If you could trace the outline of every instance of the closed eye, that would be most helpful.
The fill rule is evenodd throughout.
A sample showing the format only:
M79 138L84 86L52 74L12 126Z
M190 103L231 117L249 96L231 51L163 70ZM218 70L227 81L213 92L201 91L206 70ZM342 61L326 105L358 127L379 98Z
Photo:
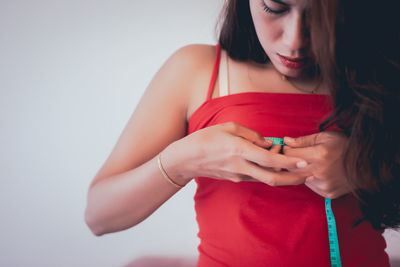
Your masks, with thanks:
M262 6L265 12L273 14L282 14L288 11L289 10L285 8L283 9L273 9L266 5L266 4L263 0L261 1L262 5Z

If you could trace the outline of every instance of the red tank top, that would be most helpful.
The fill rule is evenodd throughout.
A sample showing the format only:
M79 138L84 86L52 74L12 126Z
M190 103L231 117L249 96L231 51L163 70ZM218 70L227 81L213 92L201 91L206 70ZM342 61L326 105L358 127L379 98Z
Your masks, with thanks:
M196 177L197 189L194 197L197 223L199 228L198 237L200 237L198 266L273 266L308 266L329 267L330 263L327 222L325 212L324 199L304 185L272 187L262 183L248 182L237 183L204 177ZM282 138L286 136L297 137L318 132L318 125L332 110L331 99L328 95L246 92L211 98L218 71L220 58L220 49L218 44L217 47L215 64L206 101L192 114L188 126L188 134L209 126L232 121L254 130L265 136ZM352 222L362 216L356 200L351 194L331 201L336 222L342 266L390 266L388 257L385 251L386 243L382 235L383 231L375 231L367 221L354 228L351 227Z

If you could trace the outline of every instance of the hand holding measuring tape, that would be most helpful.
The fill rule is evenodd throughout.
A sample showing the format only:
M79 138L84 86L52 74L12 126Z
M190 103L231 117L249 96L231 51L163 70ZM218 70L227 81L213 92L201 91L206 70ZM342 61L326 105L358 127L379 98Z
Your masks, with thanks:
M171 144L162 152L163 166L166 172L175 182L182 185L187 183L194 177L207 177L222 180L228 180L234 182L248 181L255 182L262 182L272 186L277 186L299 184L303 184L310 173L300 172L302 173L290 172L299 168L298 163L303 162L306 166L306 162L301 158L288 156L270 151L272 144L257 132L236 123L228 122L204 128L189 135ZM289 170L289 172L276 172L272 169L277 167Z
M327 198L334 199L351 192L345 176L343 164L343 157L344 151L347 145L347 137L342 133L335 131L327 131L291 139L286 137L284 138L286 146L283 149L283 153L289 156L303 158L310 164L307 167L301 170L295 170L295 172L311 172L313 175L306 179L305 185L318 194Z

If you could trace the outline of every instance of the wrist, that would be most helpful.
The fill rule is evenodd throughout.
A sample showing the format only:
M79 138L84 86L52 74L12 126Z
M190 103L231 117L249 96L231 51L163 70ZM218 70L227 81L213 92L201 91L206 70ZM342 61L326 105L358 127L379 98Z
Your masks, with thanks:
M184 167L187 166L184 159L188 158L184 155L184 150L178 148L175 141L169 145L160 153L161 155L162 165L164 170L169 177L172 181L179 185L184 186L192 180L194 176Z

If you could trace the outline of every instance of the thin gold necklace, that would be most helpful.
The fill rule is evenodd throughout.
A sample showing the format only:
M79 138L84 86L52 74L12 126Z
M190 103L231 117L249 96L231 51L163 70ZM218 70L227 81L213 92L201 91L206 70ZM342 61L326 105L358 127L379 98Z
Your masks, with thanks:
M319 83L310 91L307 91L297 86L292 82L288 79L288 77L282 74L281 73L281 77L282 81L286 81L290 83L292 86L301 91L304 92L312 94L315 94L316 92L319 88L321 84L321 82L317 82Z

